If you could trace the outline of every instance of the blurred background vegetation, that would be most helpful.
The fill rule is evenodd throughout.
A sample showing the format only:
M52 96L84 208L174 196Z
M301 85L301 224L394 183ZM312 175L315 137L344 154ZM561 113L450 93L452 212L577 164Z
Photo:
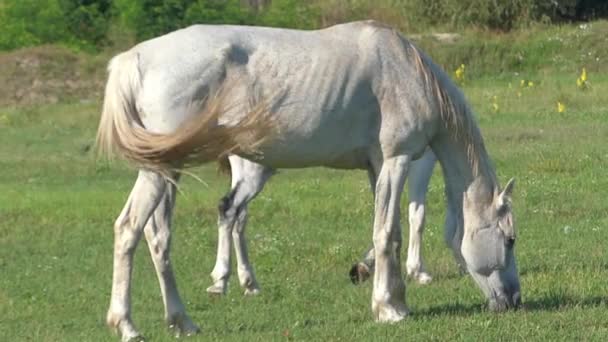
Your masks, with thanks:
M325 27L336 23L360 19L377 19L408 33L478 29L496 32L506 32L535 25L591 20L608 17L608 2L603 0L113 0L0 0L0 7L0 50L10 50L22 47L58 43L87 51L98 51L109 46L128 46L135 42L159 35L195 23L214 23L273 26L309 29Z
M195 23L257 25L306 29L322 28L338 23L364 19L376 19L397 28L425 51L439 64L451 74L462 65L466 65L465 78L459 83L464 86L483 79L508 82L520 82L522 77L540 83L557 75L569 75L576 79L583 67L593 76L608 73L608 64L603 60L608 54L608 6L607 0L0 0L0 107L43 104L79 100L98 99L102 96L106 64L112 55L129 48L137 42Z

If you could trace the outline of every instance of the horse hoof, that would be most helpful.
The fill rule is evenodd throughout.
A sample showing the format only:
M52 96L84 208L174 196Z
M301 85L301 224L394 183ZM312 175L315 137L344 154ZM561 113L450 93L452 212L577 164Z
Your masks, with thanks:
M173 331L175 337L178 338L185 336L192 336L200 333L200 328L195 324L191 320L185 313L181 313L174 316L174 317L168 320L168 325L169 329Z
M418 283L422 285L426 285L430 283L432 279L431 275L425 271L425 269L421 264L417 263L418 264L413 264L412 266L408 265L406 266L407 272L408 277L415 280Z
M114 312L108 312L106 319L106 323L108 327L121 337L121 341L125 342L134 341L144 341L144 337L140 334L134 326L130 319L113 313Z
M358 263L353 265L349 273L349 276L353 284L357 285L363 282L369 278L371 274L370 275L370 270L368 266L362 263Z
M136 334L138 335L127 337L129 336L123 336L121 340L124 342L144 342L145 340L145 339L142 335Z
M256 287L254 288L246 288L244 291L244 295L247 296L256 296L260 294L260 289Z
M218 296L222 296L226 294L226 288L223 286L214 284L206 289L206 291L209 295Z
M426 272L422 271L424 272L418 272L409 276L411 277L417 281L420 285L427 285L432 282L432 278L431 275Z
M405 319L409 315L409 311L404 305L400 305L396 307L390 306L378 306L373 310L375 314L376 318L376 322L383 323L396 323Z

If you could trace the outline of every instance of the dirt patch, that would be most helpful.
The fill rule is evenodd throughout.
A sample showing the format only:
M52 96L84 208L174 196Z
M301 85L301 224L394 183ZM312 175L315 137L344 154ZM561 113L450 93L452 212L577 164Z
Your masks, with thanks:
M457 33L433 33L429 34L424 34L426 35L417 34L411 35L408 37L414 40L432 39L439 42L444 43L452 44L457 42L461 39L461 35Z
M87 101L101 98L105 77L105 66L109 57L101 55L90 55L83 53L78 53L62 47L52 46L40 46L0 54L0 107L13 106L27 106L54 103L62 101Z

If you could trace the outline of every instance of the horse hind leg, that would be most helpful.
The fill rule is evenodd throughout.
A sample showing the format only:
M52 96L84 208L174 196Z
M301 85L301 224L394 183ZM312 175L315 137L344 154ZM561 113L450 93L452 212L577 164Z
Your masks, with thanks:
M167 184L165 192L154 213L145 226L144 231L150 254L152 258L159 282L165 310L165 320L170 329L174 331L176 336L192 335L200 331L199 327L194 324L186 313L185 308L179 294L170 259L171 227L172 214L176 198L176 186L173 184ZM174 178L177 182L178 177L174 175Z
M250 296L259 294L260 288L255 276L252 265L249 260L245 235L245 231L247 220L247 205L245 204L239 211L232 233L237 261L237 272L240 284L244 291L244 295Z
M414 279L421 284L427 284L432 281L432 277L426 270L422 256L422 239L425 223L426 194L428 190L429 183L436 160L434 154L429 150L420 159L413 162L408 175L409 191L409 237L406 267L408 276Z
M247 220L248 203L262 190L265 184L272 174L272 170L261 165L236 156L229 156L232 177L231 182L231 191L220 201L218 223L218 245L216 262L211 275L214 283L206 291L213 294L225 294L231 270L230 265L231 245L233 241L237 260L237 270L240 284L245 290L245 295L255 295L259 293L260 289L251 264L249 260L245 235Z
M365 281L370 278L374 270L375 258L373 244L364 254L362 259L354 264L351 268L349 275L352 283L356 285ZM373 196L375 197L376 185L378 172L377 172L372 165L369 165L367 172L371 191Z
M162 197L165 190L165 181L163 177L156 173L145 171L140 171L134 186L122 211L114 225L114 254L111 299L106 319L107 325L119 333L123 341L141 339L141 336L133 324L131 316L131 286L134 252L142 234L143 229Z

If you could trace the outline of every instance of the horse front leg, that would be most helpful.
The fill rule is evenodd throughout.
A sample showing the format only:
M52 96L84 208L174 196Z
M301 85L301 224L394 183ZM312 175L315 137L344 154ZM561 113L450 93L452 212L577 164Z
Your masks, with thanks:
M432 281L432 277L426 270L422 256L422 239L425 225L426 207L426 195L428 191L428 187L435 163L436 159L431 150L427 150L421 158L413 162L408 175L409 211L409 230L408 249L406 267L408 276L416 280L421 284L427 284Z
M436 159L432 151L428 150L420 159L411 162L411 166L408 173L409 183L409 238L406 268L409 276L416 280L421 284L427 284L432 281L432 277L426 270L422 257L421 251L426 212L426 194ZM365 281L373 274L375 260L374 249L373 246L366 251L362 259L353 265L349 273L351 281L355 284ZM368 174L372 191L374 194L377 177L374 170L370 167Z
M451 250L455 260L459 268L459 272L462 276L468 273L466 263L461 253L461 246L463 237L462 216L459 212L458 207L452 195L446 191L446 197L448 198L447 205L447 211L446 215L444 236L446 244Z
M159 174L146 171L140 171L137 180L121 213L114 224L114 254L111 299L106 319L107 325L119 333L123 341L127 341L140 338L141 336L133 324L131 316L131 285L134 253L142 234L143 229L162 197L165 190L165 179Z
M200 330L198 326L194 324L186 313L185 307L180 297L177 286L170 259L171 227L172 214L176 198L176 185L168 183L163 197L157 207L153 215L145 226L144 231L148 246L158 278L165 310L165 320L170 329L174 331L176 336L191 335L198 333ZM173 177L177 181L178 177Z
M403 319L409 314L405 301L405 284L401 275L400 254L402 242L400 220L400 199L407 173L409 161L409 156L398 156L384 160L376 185L375 206L373 237L375 261L374 281L372 295L372 310L376 320L382 322L395 322Z

